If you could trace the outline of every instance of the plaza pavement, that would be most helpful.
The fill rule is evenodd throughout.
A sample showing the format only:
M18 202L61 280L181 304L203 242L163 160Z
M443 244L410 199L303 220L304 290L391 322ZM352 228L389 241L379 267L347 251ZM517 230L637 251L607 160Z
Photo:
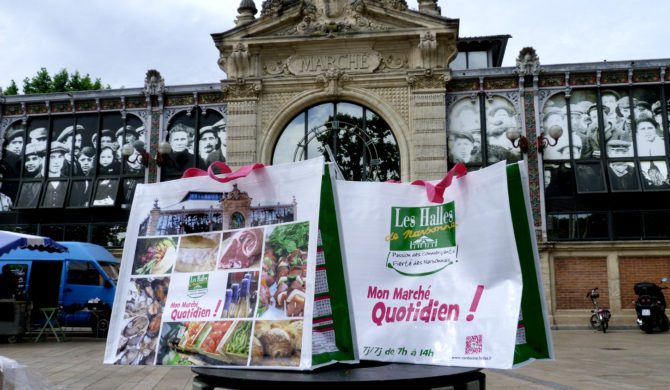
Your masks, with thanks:
M645 334L638 330L626 329L613 329L606 334L589 330L564 330L552 331L557 360L536 362L515 370L485 370L488 389L670 389L670 333ZM70 337L66 342L58 343L51 339L37 343L29 339L17 344L0 344L0 355L17 361L37 373L53 389L191 389L193 375L188 367L143 367L102 365L105 343L99 339L79 337Z

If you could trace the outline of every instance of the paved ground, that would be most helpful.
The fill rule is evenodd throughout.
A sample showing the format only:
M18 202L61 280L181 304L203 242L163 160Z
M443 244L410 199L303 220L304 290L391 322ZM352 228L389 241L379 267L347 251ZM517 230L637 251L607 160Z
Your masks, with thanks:
M561 330L553 332L557 360L550 362L536 362L515 370L485 370L488 389L603 389L607 388L626 389L670 389L670 333L645 334L637 330L611 330L607 334L583 330ZM0 355L15 360L40 374L43 380L53 389L190 389L193 376L188 368L110 366L101 364L105 343L99 340L90 338L71 338L68 342L58 343L51 340L35 344L31 341L18 344L0 344Z

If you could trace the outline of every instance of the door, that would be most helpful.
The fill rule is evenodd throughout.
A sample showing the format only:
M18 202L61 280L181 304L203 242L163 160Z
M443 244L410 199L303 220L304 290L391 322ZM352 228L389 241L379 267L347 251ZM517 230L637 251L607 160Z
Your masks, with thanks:
M92 261L68 260L67 265L66 279L63 285L62 301L63 309L67 318L67 325L88 324L90 316L90 312L81 312L85 307L89 300L97 298L103 299L105 292L105 280L103 276Z

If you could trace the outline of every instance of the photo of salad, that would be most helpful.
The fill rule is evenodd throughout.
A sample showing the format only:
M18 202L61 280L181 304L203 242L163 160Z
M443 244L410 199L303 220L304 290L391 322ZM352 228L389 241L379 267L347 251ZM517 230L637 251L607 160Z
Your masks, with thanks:
M307 266L307 250L309 239L309 222L304 222L275 226L268 234L262 263L261 280L259 291L259 301L257 317L272 319L291 317L300 317L304 315Z
M160 237L156 238L138 239L134 259L132 271L132 275L167 274L172 271L177 255L177 237Z

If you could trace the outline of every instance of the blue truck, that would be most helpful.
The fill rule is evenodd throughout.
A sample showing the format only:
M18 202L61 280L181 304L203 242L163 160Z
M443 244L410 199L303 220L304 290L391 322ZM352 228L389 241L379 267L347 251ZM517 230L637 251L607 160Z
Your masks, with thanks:
M27 325L39 325L45 321L42 308L57 308L59 324L66 327L91 327L94 335L105 337L107 331L121 262L104 248L94 244L78 242L58 242L68 248L68 252L58 253L43 252L24 249L14 250L0 257L0 267L8 265L13 273L18 276L18 290L13 300L15 304L24 303L28 315ZM13 320L14 328L21 328L21 311L16 309L14 317L6 313L6 318L0 318L0 336L20 336L22 329L12 329L9 323ZM4 300L1 304L10 305L9 300Z

